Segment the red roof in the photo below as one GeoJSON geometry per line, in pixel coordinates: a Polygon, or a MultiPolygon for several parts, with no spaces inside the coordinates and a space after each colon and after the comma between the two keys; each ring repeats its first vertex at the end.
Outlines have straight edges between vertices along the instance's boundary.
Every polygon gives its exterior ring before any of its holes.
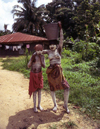
{"type": "Polygon", "coordinates": [[[9,34],[1,36],[0,37],[0,43],[3,44],[4,43],[9,44],[18,43],[25,42],[23,43],[27,42],[31,42],[32,44],[32,42],[43,41],[47,41],[47,39],[45,38],[40,37],[27,34],[23,34],[23,33],[18,32],[16,33],[9,34]]]}

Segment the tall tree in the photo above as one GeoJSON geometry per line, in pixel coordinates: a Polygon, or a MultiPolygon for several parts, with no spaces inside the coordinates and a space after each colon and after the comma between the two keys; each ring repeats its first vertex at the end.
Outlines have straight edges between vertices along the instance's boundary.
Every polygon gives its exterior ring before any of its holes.
{"type": "Polygon", "coordinates": [[[74,24],[72,20],[72,16],[74,15],[73,12],[73,4],[72,0],[56,0],[46,5],[47,12],[45,16],[45,21],[48,22],[55,22],[60,21],[62,22],[62,26],[65,32],[66,32],[66,36],[64,37],[69,36],[71,36],[73,32],[74,24]]]}
{"type": "Polygon", "coordinates": [[[31,34],[38,35],[42,35],[43,33],[42,27],[41,27],[43,23],[43,21],[41,17],[42,13],[43,13],[44,5],[42,5],[38,7],[36,7],[36,1],[38,0],[32,0],[34,1],[28,0],[17,0],[19,1],[17,2],[22,4],[22,6],[16,5],[14,7],[12,11],[12,12],[15,17],[15,24],[14,22],[12,29],[13,27],[13,31],[18,32],[18,31],[21,32],[25,32],[31,34]]]}
{"type": "Polygon", "coordinates": [[[90,4],[88,0],[83,0],[85,1],[81,2],[81,4],[77,7],[76,14],[73,19],[75,22],[75,29],[77,33],[78,37],[81,37],[79,38],[84,39],[85,32],[86,30],[86,26],[88,25],[89,36],[91,37],[95,35],[95,32],[94,25],[98,23],[100,19],[100,5],[96,3],[94,5],[90,4]]]}

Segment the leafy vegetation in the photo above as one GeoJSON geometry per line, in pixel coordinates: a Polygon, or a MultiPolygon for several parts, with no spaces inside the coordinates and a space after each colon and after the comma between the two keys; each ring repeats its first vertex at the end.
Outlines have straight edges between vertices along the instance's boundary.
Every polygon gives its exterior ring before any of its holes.
{"type": "Polygon", "coordinates": [[[18,3],[20,3],[24,6],[15,5],[12,10],[13,16],[16,16],[15,21],[12,28],[13,28],[13,31],[18,32],[29,33],[27,34],[38,35],[43,36],[44,33],[43,30],[42,26],[44,21],[42,20],[41,15],[43,15],[44,5],[42,5],[38,7],[36,7],[36,0],[18,0],[18,3]]]}
{"type": "Polygon", "coordinates": [[[100,36],[99,31],[100,28],[98,27],[100,19],[100,1],[92,0],[83,0],[85,1],[79,0],[55,0],[49,3],[45,6],[46,5],[41,5],[38,7],[36,6],[37,0],[18,0],[18,3],[22,4],[24,6],[15,5],[12,10],[13,15],[16,16],[15,21],[13,25],[13,31],[18,32],[22,32],[36,35],[43,36],[44,38],[45,34],[43,30],[43,25],[47,23],[56,22],[61,21],[63,30],[64,30],[65,34],[65,39],[68,37],[73,37],[74,39],[78,38],[83,40],[85,39],[86,27],[87,25],[88,27],[88,33],[90,37],[89,40],[91,41],[95,41],[96,37],[96,36],[100,36]]]}
{"type": "MultiPolygon", "coordinates": [[[[22,4],[22,6],[16,5],[13,7],[12,12],[13,16],[15,16],[14,20],[15,20],[12,27],[14,32],[19,32],[26,33],[39,36],[46,37],[43,26],[44,24],[48,23],[61,21],[63,30],[64,30],[64,38],[66,42],[67,40],[67,38],[71,38],[72,36],[75,40],[76,39],[86,40],[86,33],[88,32],[87,36],[89,41],[92,42],[96,42],[100,44],[99,38],[100,34],[100,1],[94,0],[83,0],[85,1],[79,0],[55,0],[51,2],[46,5],[41,5],[38,7],[36,6],[37,2],[37,0],[18,0],[18,3],[22,4]]],[[[0,35],[3,35],[8,34],[7,33],[0,32],[0,35]]],[[[89,44],[86,44],[86,48],[88,45],[89,44]]]]}
{"type": "MultiPolygon", "coordinates": [[[[61,59],[62,64],[63,72],[67,80],[70,85],[70,90],[69,103],[72,103],[80,107],[80,110],[85,113],[92,117],[94,117],[98,119],[100,115],[100,92],[99,94],[100,88],[100,67],[97,67],[98,58],[92,58],[92,60],[87,61],[87,62],[82,59],[82,54],[75,51],[63,49],[62,56],[62,61],[61,59]]],[[[26,62],[26,57],[24,56],[19,56],[21,57],[11,58],[7,57],[7,58],[3,60],[1,58],[1,60],[3,63],[3,68],[6,69],[16,71],[18,71],[22,73],[27,77],[29,78],[30,69],[28,69],[27,70],[25,60],[26,62]]],[[[47,81],[46,69],[49,65],[49,61],[47,56],[45,56],[46,66],[45,70],[44,68],[43,70],[44,86],[44,90],[45,90],[49,91],[48,80],[47,81]]],[[[59,91],[56,91],[56,94],[58,98],[63,100],[63,90],[59,91]]],[[[29,59],[31,55],[29,55],[28,57],[28,61],[29,59]]]]}

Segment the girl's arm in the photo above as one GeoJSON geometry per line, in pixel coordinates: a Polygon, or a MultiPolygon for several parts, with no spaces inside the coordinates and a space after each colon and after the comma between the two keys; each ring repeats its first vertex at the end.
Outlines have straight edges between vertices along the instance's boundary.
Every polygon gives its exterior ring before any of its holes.
{"type": "Polygon", "coordinates": [[[63,47],[63,31],[64,30],[60,29],[60,38],[59,47],[63,48],[61,47],[63,47]]]}
{"type": "Polygon", "coordinates": [[[28,69],[29,68],[32,66],[32,62],[35,62],[35,57],[36,53],[34,53],[31,57],[27,65],[28,69]]]}
{"type": "Polygon", "coordinates": [[[58,22],[58,23],[60,30],[60,39],[59,43],[58,50],[61,56],[61,53],[63,45],[63,41],[64,37],[63,36],[63,32],[61,24],[61,22],[58,22]]]}
{"type": "Polygon", "coordinates": [[[49,50],[42,50],[42,54],[48,54],[49,50]]]}
{"type": "Polygon", "coordinates": [[[30,68],[32,64],[31,57],[27,65],[27,67],[30,68]]]}

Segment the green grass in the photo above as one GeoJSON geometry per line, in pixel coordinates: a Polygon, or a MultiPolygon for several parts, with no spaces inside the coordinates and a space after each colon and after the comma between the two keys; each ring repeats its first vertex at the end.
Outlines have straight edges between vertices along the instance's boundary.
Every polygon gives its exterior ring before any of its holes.
{"type": "Polygon", "coordinates": [[[57,129],[57,127],[54,123],[54,125],[48,127],[48,129],[57,129]]]}
{"type": "MultiPolygon", "coordinates": [[[[67,80],[70,85],[70,91],[69,102],[74,104],[78,106],[80,106],[80,110],[92,117],[99,119],[100,117],[100,69],[96,67],[96,60],[93,60],[89,62],[82,61],[80,58],[79,53],[73,52],[71,50],[67,50],[67,52],[64,51],[62,54],[62,61],[61,59],[62,64],[63,72],[67,80]],[[78,61],[75,60],[77,60],[78,58],[78,61]],[[79,55],[79,58],[78,57],[79,55]]],[[[8,57],[4,60],[0,59],[3,63],[3,68],[6,69],[23,73],[25,76],[29,78],[30,69],[28,69],[26,68],[25,57],[23,56],[19,56],[21,57],[12,58],[8,58],[8,57]]],[[[45,90],[49,91],[48,80],[47,81],[46,69],[49,66],[49,61],[47,56],[45,56],[46,67],[43,71],[44,85],[44,90],[45,90]]],[[[63,100],[63,90],[59,91],[56,91],[56,94],[58,98],[63,100]]]]}

